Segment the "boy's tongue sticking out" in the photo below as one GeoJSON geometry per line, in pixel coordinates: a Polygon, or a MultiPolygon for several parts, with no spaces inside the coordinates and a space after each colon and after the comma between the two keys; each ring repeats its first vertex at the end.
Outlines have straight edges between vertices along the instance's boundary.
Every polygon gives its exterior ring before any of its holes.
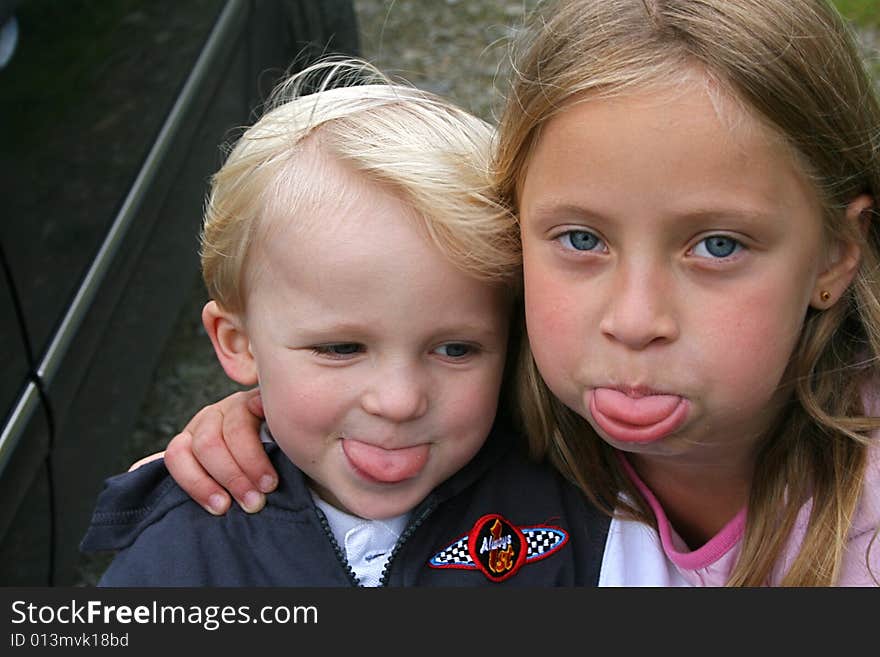
{"type": "Polygon", "coordinates": [[[344,453],[352,466],[362,474],[373,480],[385,483],[396,483],[417,476],[421,471],[427,462],[430,448],[429,444],[424,444],[396,449],[386,449],[360,441],[352,439],[343,439],[342,444],[344,453]]]}

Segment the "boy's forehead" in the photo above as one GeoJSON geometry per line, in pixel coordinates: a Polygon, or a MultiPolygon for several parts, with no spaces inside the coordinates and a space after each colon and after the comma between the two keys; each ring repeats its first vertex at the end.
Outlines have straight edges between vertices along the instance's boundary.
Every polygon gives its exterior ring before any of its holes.
{"type": "Polygon", "coordinates": [[[425,249],[436,250],[437,246],[430,244],[418,217],[412,207],[386,186],[371,181],[365,176],[331,157],[296,158],[277,179],[266,200],[259,228],[249,252],[248,277],[252,286],[265,278],[265,269],[274,268],[273,279],[281,276],[302,282],[316,275],[326,279],[341,267],[377,272],[392,265],[403,271],[418,264],[412,260],[414,254],[425,249]]]}
{"type": "Polygon", "coordinates": [[[485,300],[506,297],[499,288],[463,272],[428,236],[423,222],[413,207],[386,187],[356,175],[322,176],[319,168],[307,172],[318,193],[307,199],[300,197],[295,212],[278,203],[259,244],[254,245],[248,268],[248,295],[282,302],[277,306],[319,322],[377,321],[390,313],[387,303],[396,308],[411,307],[418,315],[430,306],[429,316],[436,313],[438,305],[450,312],[456,308],[459,315],[490,320],[496,316],[485,308],[485,300]]]}
{"type": "Polygon", "coordinates": [[[320,148],[314,147],[314,140],[309,139],[310,144],[298,152],[284,167],[267,193],[263,217],[264,237],[270,239],[280,231],[294,231],[305,242],[328,231],[358,230],[363,227],[364,209],[372,206],[386,210],[395,206],[402,213],[410,214],[411,210],[399,195],[389,188],[371,180],[364,174],[320,148]]]}

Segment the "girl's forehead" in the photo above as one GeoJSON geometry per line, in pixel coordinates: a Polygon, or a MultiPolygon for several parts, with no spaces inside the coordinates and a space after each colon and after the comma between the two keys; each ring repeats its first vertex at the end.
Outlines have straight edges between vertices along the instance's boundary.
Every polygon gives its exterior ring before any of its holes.
{"type": "Polygon", "coordinates": [[[687,84],[649,88],[620,95],[586,96],[572,103],[544,124],[531,153],[518,193],[521,214],[533,217],[536,209],[583,207],[604,216],[621,216],[624,208],[641,213],[658,212],[685,216],[734,206],[751,215],[774,214],[764,210],[800,200],[813,207],[816,195],[810,179],[775,132],[729,96],[715,94],[698,78],[687,84]]]}
{"type": "Polygon", "coordinates": [[[657,126],[681,120],[680,112],[689,112],[683,100],[699,95],[706,99],[718,124],[734,145],[756,139],[769,147],[782,149],[794,167],[803,173],[806,168],[802,159],[779,130],[738,94],[728,83],[697,65],[672,68],[661,75],[645,78],[639,85],[608,86],[573,94],[538,122],[522,162],[517,188],[519,196],[530,167],[534,164],[534,155],[544,138],[570,114],[578,112],[578,108],[602,102],[616,107],[616,111],[604,119],[607,126],[627,121],[630,110],[635,106],[655,114],[657,126]]]}

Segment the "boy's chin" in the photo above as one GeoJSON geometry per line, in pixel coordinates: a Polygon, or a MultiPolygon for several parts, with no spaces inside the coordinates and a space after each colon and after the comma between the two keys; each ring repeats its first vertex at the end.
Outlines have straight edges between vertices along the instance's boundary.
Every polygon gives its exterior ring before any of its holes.
{"type": "Polygon", "coordinates": [[[311,487],[324,501],[347,514],[369,520],[386,520],[411,512],[428,493],[422,494],[417,490],[401,491],[371,492],[355,491],[348,495],[339,496],[332,494],[325,488],[312,482],[311,487]]]}

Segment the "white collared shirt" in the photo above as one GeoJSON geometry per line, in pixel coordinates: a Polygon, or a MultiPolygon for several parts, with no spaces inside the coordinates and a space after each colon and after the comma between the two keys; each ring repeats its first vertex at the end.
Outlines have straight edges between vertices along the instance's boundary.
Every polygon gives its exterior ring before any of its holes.
{"type": "Polygon", "coordinates": [[[316,504],[326,516],[334,537],[345,554],[346,559],[363,587],[375,587],[379,585],[384,568],[401,534],[405,528],[409,517],[408,513],[384,520],[369,520],[343,512],[320,498],[312,490],[312,496],[316,504]]]}

